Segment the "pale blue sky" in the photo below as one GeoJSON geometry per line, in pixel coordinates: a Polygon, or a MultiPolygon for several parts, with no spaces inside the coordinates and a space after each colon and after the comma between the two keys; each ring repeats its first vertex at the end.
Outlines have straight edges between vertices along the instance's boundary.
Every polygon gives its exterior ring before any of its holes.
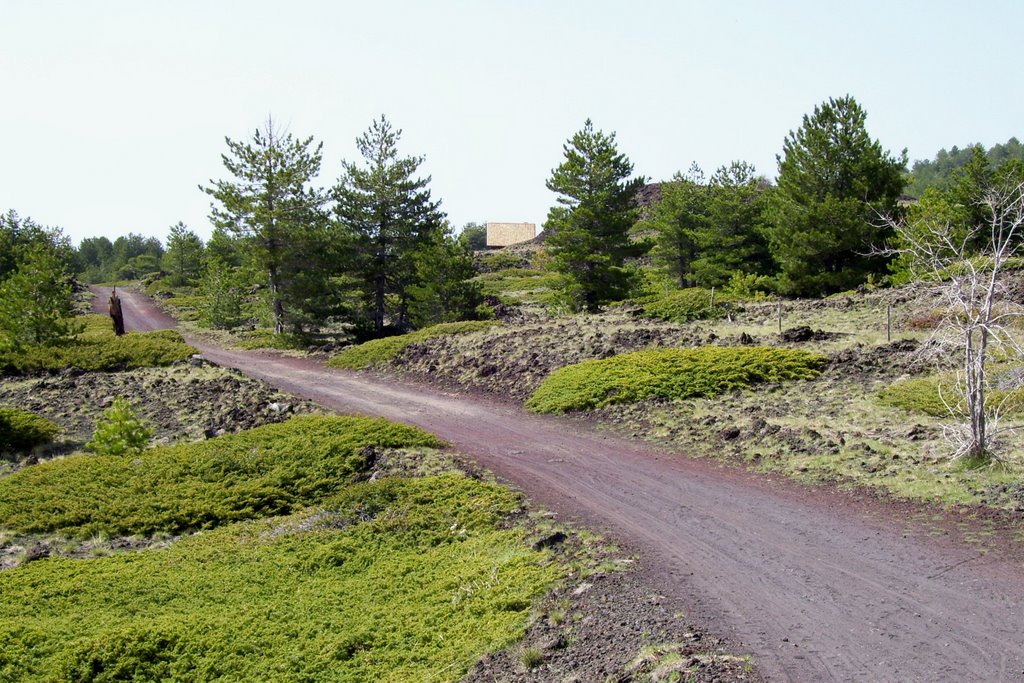
{"type": "Polygon", "coordinates": [[[853,94],[867,111],[869,132],[896,154],[906,146],[912,159],[931,158],[938,149],[978,141],[988,145],[1024,135],[1019,43],[1024,3],[1007,1],[850,2],[652,2],[466,1],[285,2],[0,0],[0,207],[64,229],[76,244],[82,237],[137,232],[162,237],[180,219],[205,238],[209,233],[209,200],[196,186],[226,175],[220,160],[225,137],[247,138],[270,114],[294,133],[324,141],[323,186],[335,183],[343,159],[356,160],[355,138],[382,112],[404,133],[399,151],[427,157],[423,170],[456,228],[468,221],[526,221],[541,224],[554,199],[543,183],[562,158],[562,144],[590,117],[599,129],[613,132],[639,174],[660,180],[696,161],[709,171],[734,159],[745,159],[773,178],[784,138],[814,106],[832,96],[853,94]]]}

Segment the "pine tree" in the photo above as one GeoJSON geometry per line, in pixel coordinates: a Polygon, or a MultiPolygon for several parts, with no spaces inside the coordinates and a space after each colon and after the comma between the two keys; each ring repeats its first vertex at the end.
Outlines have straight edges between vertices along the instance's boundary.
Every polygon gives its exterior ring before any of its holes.
{"type": "Polygon", "coordinates": [[[345,231],[352,235],[353,273],[362,281],[367,322],[376,336],[382,335],[389,321],[398,330],[407,329],[411,323],[409,313],[411,288],[421,284],[417,260],[420,252],[436,245],[444,232],[444,214],[427,189],[431,177],[417,178],[416,173],[425,158],[399,155],[397,147],[402,131],[395,128],[381,115],[356,142],[365,166],[345,161],[343,173],[334,191],[336,219],[345,231]]]}
{"type": "Polygon", "coordinates": [[[214,199],[211,218],[215,225],[243,239],[245,247],[266,276],[270,292],[270,305],[275,333],[283,333],[286,326],[300,328],[308,319],[308,280],[316,278],[326,296],[330,275],[327,255],[333,248],[324,229],[325,217],[323,209],[326,199],[319,190],[310,186],[320,169],[322,144],[313,145],[313,138],[298,139],[289,134],[282,135],[269,118],[263,129],[255,132],[251,144],[226,139],[230,154],[222,155],[224,166],[235,179],[213,181],[210,188],[200,188],[214,199]]]}
{"type": "Polygon", "coordinates": [[[822,295],[851,288],[865,281],[869,274],[883,272],[886,260],[870,254],[884,245],[891,232],[878,218],[893,213],[904,182],[902,173],[906,163],[906,153],[897,158],[884,151],[879,142],[870,138],[865,127],[866,114],[852,97],[848,96],[817,105],[812,116],[805,115],[801,128],[787,136],[779,163],[778,187],[771,195],[766,232],[772,254],[780,268],[780,287],[785,292],[798,295],[822,295]]]}
{"type": "Polygon", "coordinates": [[[47,244],[35,244],[21,255],[21,261],[13,272],[0,282],[0,345],[17,348],[27,345],[67,343],[80,329],[74,324],[74,312],[72,300],[72,289],[65,263],[52,246],[47,244]]]}
{"type": "Polygon", "coordinates": [[[727,166],[720,167],[711,178],[708,190],[707,219],[704,230],[695,235],[699,257],[693,264],[694,279],[704,287],[723,286],[737,273],[757,275],[771,274],[773,265],[764,234],[764,214],[767,198],[767,183],[757,175],[754,166],[742,161],[735,161],[727,166]]]}
{"type": "Polygon", "coordinates": [[[698,257],[697,235],[705,231],[708,218],[708,189],[704,184],[704,173],[695,162],[685,174],[677,172],[669,182],[661,183],[661,199],[651,207],[646,218],[638,222],[634,229],[637,234],[652,234],[653,246],[650,253],[653,263],[674,280],[680,288],[694,284],[693,264],[698,257]]]}
{"type": "Polygon", "coordinates": [[[627,297],[632,285],[632,273],[625,268],[626,260],[643,254],[647,246],[630,240],[630,230],[639,216],[636,197],[645,180],[642,176],[630,180],[634,167],[626,156],[618,152],[614,133],[607,135],[595,129],[590,119],[563,147],[566,160],[554,171],[545,186],[559,195],[558,205],[550,209],[545,226],[554,267],[569,278],[568,295],[576,309],[595,311],[606,302],[627,297]]]}
{"type": "Polygon", "coordinates": [[[471,279],[476,275],[472,251],[447,228],[434,244],[419,251],[417,262],[419,284],[410,287],[411,302],[410,313],[412,322],[418,327],[440,323],[471,319],[476,316],[476,307],[482,303],[481,285],[471,279]]]}
{"type": "Polygon", "coordinates": [[[167,240],[167,249],[163,257],[163,267],[178,279],[183,284],[193,281],[200,276],[202,267],[203,249],[202,240],[181,221],[171,227],[167,240]]]}

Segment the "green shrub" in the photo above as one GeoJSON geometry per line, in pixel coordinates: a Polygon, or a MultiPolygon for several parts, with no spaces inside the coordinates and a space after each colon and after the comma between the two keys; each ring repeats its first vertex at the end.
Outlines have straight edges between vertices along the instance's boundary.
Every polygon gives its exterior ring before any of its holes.
{"type": "Polygon", "coordinates": [[[306,416],[202,442],[152,448],[133,458],[97,455],[72,457],[60,461],[44,463],[0,479],[0,527],[21,533],[57,532],[79,538],[99,533],[111,535],[148,534],[214,527],[227,522],[284,513],[318,501],[342,488],[350,477],[367,467],[366,447],[438,446],[438,439],[419,430],[378,419],[306,416]]]}
{"type": "Polygon", "coordinates": [[[598,408],[615,403],[630,403],[649,398],[680,399],[716,395],[729,390],[748,388],[758,382],[813,378],[819,374],[825,358],[805,351],[764,347],[740,348],[705,347],[696,349],[674,349],[641,351],[564,367],[551,373],[528,400],[526,404],[531,411],[551,413],[598,408]]]}
{"type": "Polygon", "coordinates": [[[126,399],[117,398],[104,413],[95,430],[91,441],[86,444],[87,448],[99,455],[117,456],[134,455],[142,452],[149,443],[153,433],[136,415],[126,399]]]}
{"type": "Polygon", "coordinates": [[[14,408],[0,408],[0,453],[7,452],[27,452],[38,446],[52,442],[60,430],[59,426],[47,419],[34,413],[14,408]]]}
{"type": "Polygon", "coordinates": [[[528,303],[545,306],[555,304],[561,299],[566,280],[560,273],[520,268],[513,268],[481,274],[474,279],[481,284],[481,292],[487,296],[494,296],[509,304],[519,304],[528,303]]]}
{"type": "Polygon", "coordinates": [[[723,305],[736,299],[727,293],[716,290],[714,297],[715,306],[711,305],[711,290],[699,288],[688,288],[674,291],[668,294],[641,300],[645,317],[679,323],[683,323],[695,320],[719,319],[725,316],[727,309],[723,305]]]}
{"type": "Polygon", "coordinates": [[[84,325],[84,330],[69,344],[57,346],[29,346],[17,351],[11,350],[0,352],[0,374],[15,375],[42,372],[53,372],[72,367],[87,371],[117,371],[145,367],[165,366],[187,359],[197,351],[186,343],[180,334],[172,329],[146,332],[132,332],[119,337],[114,335],[107,316],[93,315],[80,318],[84,325]]]}
{"type": "Polygon", "coordinates": [[[395,358],[410,345],[430,338],[463,334],[485,330],[502,324],[492,320],[482,321],[466,321],[438,324],[407,334],[373,340],[343,349],[327,362],[330,367],[350,369],[363,369],[384,363],[395,358]]]}
{"type": "Polygon", "coordinates": [[[428,681],[459,681],[482,654],[505,647],[523,635],[531,603],[558,578],[559,566],[525,544],[522,530],[508,527],[508,514],[522,506],[518,497],[506,489],[458,475],[411,480],[386,480],[360,484],[295,517],[245,522],[181,539],[163,550],[111,555],[90,560],[50,559],[0,574],[0,680],[428,681]]]}
{"type": "MultiPolygon", "coordinates": [[[[878,399],[883,404],[909,411],[922,413],[936,417],[948,417],[952,414],[959,417],[966,416],[966,406],[958,389],[956,376],[949,374],[939,377],[914,378],[897,382],[878,392],[878,399]],[[953,409],[947,408],[946,403],[953,409]]],[[[1024,415],[1024,387],[1011,390],[992,389],[986,393],[986,407],[993,409],[1000,406],[1005,415],[1024,415]]]]}
{"type": "Polygon", "coordinates": [[[475,265],[480,272],[489,273],[504,270],[526,268],[529,264],[529,256],[505,252],[497,252],[478,257],[475,262],[475,265]]]}

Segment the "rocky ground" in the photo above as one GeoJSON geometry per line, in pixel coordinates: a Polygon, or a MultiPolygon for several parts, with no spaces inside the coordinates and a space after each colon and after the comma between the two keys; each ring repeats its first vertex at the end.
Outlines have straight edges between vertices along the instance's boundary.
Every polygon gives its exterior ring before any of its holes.
{"type": "Polygon", "coordinates": [[[620,683],[647,681],[691,681],[695,683],[714,681],[761,681],[747,659],[731,655],[723,642],[688,624],[684,615],[674,611],[664,598],[636,579],[634,572],[610,571],[595,574],[551,592],[541,607],[521,644],[482,658],[465,679],[463,683],[489,683],[503,681],[578,683],[609,681],[620,683]]]}
{"type": "Polygon", "coordinates": [[[125,397],[154,432],[156,443],[168,443],[180,440],[195,440],[284,420],[294,414],[318,411],[315,404],[285,394],[235,371],[200,362],[176,365],[168,368],[152,368],[113,373],[84,373],[72,371],[52,376],[33,378],[0,378],[0,406],[17,407],[37,413],[57,423],[63,430],[50,452],[68,452],[81,448],[90,438],[97,422],[116,397],[125,397]]]}

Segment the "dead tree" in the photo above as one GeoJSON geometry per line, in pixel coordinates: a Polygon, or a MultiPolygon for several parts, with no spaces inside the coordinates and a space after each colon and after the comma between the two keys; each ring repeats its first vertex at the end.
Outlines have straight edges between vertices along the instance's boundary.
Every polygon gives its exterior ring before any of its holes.
{"type": "Polygon", "coordinates": [[[955,421],[944,429],[955,450],[954,455],[984,461],[996,456],[999,433],[1018,428],[1014,425],[1001,425],[1003,401],[992,401],[989,363],[995,353],[1001,358],[1024,356],[1024,350],[1008,325],[1011,320],[1022,316],[1022,307],[1005,296],[1004,272],[1008,262],[1024,250],[1024,184],[990,190],[981,201],[988,215],[987,222],[966,228],[926,217],[911,221],[888,220],[897,237],[895,245],[888,253],[903,256],[915,280],[933,291],[944,303],[944,315],[924,349],[936,359],[953,360],[956,378],[953,390],[940,386],[940,397],[955,421]]]}
{"type": "Polygon", "coordinates": [[[112,291],[109,301],[108,311],[113,323],[114,332],[117,337],[125,334],[125,330],[122,307],[120,297],[117,295],[116,286],[112,291]]]}

